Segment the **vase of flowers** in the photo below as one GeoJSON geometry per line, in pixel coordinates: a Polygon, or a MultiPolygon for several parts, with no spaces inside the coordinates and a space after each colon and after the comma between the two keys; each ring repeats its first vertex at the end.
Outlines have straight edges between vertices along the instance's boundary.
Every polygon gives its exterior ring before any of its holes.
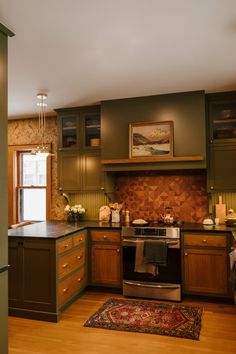
{"type": "Polygon", "coordinates": [[[64,210],[67,216],[67,221],[70,222],[76,222],[80,221],[81,217],[85,212],[85,208],[80,204],[72,206],[71,207],[68,203],[65,208],[64,210]]]}

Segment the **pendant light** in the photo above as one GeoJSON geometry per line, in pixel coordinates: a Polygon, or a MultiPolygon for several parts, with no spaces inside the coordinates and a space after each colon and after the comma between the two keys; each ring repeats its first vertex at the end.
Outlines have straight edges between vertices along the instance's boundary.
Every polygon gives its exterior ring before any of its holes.
{"type": "Polygon", "coordinates": [[[39,119],[38,126],[39,134],[41,142],[36,148],[31,151],[31,154],[34,155],[39,155],[43,154],[45,156],[52,155],[49,151],[48,146],[46,146],[45,138],[46,124],[45,110],[47,106],[46,100],[47,98],[47,94],[43,93],[38,93],[37,96],[38,101],[37,105],[39,108],[39,119]]]}

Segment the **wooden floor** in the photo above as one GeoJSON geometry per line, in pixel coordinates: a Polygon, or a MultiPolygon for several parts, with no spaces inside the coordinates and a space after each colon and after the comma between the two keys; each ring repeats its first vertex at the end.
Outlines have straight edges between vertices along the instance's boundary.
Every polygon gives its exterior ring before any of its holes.
{"type": "Polygon", "coordinates": [[[183,304],[203,306],[204,310],[202,328],[199,341],[151,334],[146,334],[98,329],[83,327],[84,322],[109,298],[122,298],[122,296],[117,294],[108,294],[92,292],[86,292],[81,298],[64,312],[60,323],[54,323],[9,317],[9,354],[89,354],[142,354],[146,353],[151,354],[206,354],[210,353],[219,354],[236,354],[236,306],[227,304],[200,302],[189,300],[183,300],[183,304]]]}

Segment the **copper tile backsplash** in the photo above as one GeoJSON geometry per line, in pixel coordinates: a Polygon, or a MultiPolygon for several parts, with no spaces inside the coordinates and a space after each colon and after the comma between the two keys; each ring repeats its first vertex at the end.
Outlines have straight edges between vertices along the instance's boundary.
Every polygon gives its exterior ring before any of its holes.
{"type": "Polygon", "coordinates": [[[204,171],[177,171],[169,173],[161,174],[157,172],[146,172],[124,173],[116,176],[115,190],[116,200],[124,202],[126,208],[130,210],[130,214],[131,220],[139,218],[154,220],[159,220],[166,207],[172,207],[173,215],[175,220],[182,220],[186,222],[202,222],[204,218],[208,216],[208,203],[206,189],[206,176],[204,171]]]}

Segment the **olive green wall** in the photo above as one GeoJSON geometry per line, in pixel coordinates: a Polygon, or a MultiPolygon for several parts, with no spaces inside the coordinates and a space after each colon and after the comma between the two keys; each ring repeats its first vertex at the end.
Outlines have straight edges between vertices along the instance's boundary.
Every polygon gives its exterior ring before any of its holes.
{"type": "MultiPolygon", "coordinates": [[[[129,157],[129,123],[141,122],[166,121],[170,120],[174,122],[174,156],[199,155],[206,156],[205,127],[205,96],[204,91],[195,91],[193,92],[179,93],[142,97],[122,99],[116,100],[102,101],[101,106],[102,125],[101,130],[102,159],[124,159],[129,157]]],[[[198,168],[206,167],[206,159],[198,165],[198,168]]]]}

